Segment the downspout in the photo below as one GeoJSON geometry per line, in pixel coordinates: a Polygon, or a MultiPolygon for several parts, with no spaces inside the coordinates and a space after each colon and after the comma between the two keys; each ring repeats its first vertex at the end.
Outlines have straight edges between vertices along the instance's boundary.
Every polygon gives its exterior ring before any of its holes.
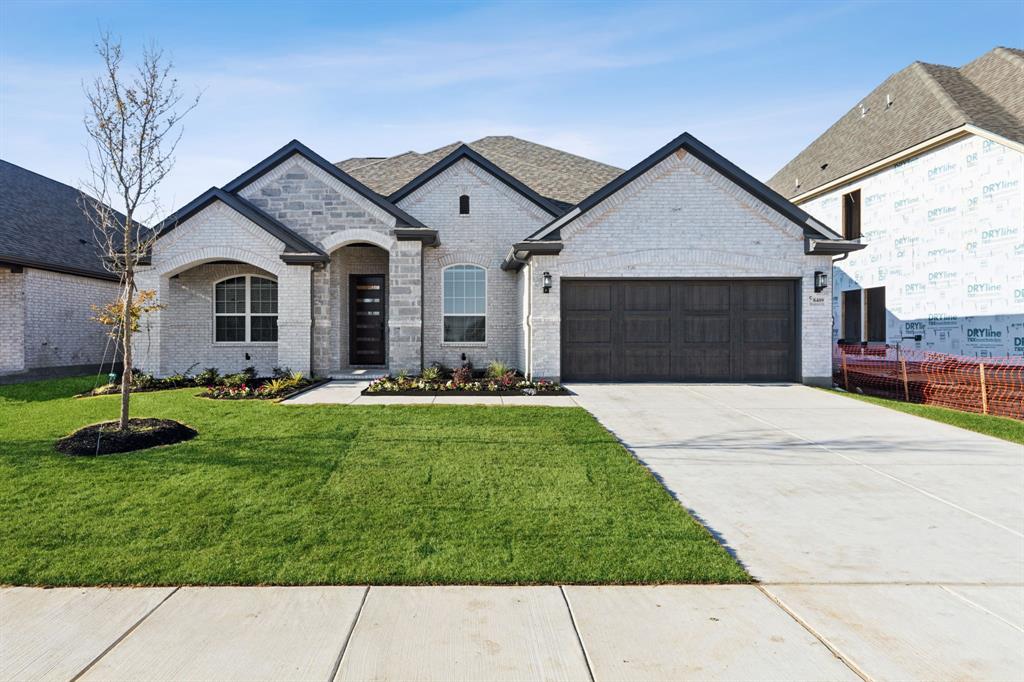
{"type": "Polygon", "coordinates": [[[420,373],[425,367],[425,351],[424,306],[425,302],[424,295],[424,275],[425,271],[424,260],[424,247],[422,243],[420,245],[420,273],[421,277],[420,284],[421,290],[420,294],[421,298],[419,307],[421,320],[420,337],[420,373]]]}

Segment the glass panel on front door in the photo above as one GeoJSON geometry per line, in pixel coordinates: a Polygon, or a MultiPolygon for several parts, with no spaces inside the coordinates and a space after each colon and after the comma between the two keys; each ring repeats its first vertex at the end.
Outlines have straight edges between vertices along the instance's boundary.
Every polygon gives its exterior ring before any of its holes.
{"type": "Polygon", "coordinates": [[[350,275],[349,290],[349,364],[354,365],[383,365],[385,361],[385,327],[386,323],[384,287],[384,275],[350,275]]]}

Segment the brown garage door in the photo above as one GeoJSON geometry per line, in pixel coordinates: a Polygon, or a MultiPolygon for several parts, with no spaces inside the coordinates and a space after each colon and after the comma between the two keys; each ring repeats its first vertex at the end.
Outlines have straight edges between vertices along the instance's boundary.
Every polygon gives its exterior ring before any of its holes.
{"type": "Polygon", "coordinates": [[[561,293],[562,321],[562,375],[565,380],[659,381],[796,381],[796,282],[787,280],[620,280],[563,280],[561,293]]]}

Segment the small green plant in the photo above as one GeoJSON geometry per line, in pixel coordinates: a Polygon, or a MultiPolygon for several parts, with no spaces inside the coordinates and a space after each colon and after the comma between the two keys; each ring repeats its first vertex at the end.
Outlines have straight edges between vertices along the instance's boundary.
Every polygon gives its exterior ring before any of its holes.
{"type": "Polygon", "coordinates": [[[490,362],[486,371],[486,377],[490,379],[497,379],[503,376],[513,370],[509,366],[502,362],[495,359],[494,361],[490,362]]]}
{"type": "Polygon", "coordinates": [[[196,384],[200,386],[209,386],[214,385],[219,382],[220,376],[219,371],[214,366],[203,370],[196,375],[195,380],[196,384]]]}
{"type": "Polygon", "coordinates": [[[441,371],[439,367],[435,366],[431,366],[424,369],[421,374],[421,379],[426,382],[437,382],[441,377],[441,371]]]}
{"type": "Polygon", "coordinates": [[[284,367],[276,366],[272,368],[271,377],[277,379],[286,379],[290,377],[293,373],[289,367],[284,367]]]}
{"type": "Polygon", "coordinates": [[[267,382],[260,387],[260,392],[263,393],[276,396],[285,393],[293,388],[293,383],[291,379],[285,378],[275,378],[267,382]]]}
{"type": "Polygon", "coordinates": [[[397,373],[396,377],[401,383],[408,379],[409,373],[407,369],[402,369],[397,373]]]}

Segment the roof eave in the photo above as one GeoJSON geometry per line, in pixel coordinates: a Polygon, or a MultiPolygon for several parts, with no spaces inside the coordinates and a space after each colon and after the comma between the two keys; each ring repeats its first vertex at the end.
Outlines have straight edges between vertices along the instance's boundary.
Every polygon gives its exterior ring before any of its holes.
{"type": "Polygon", "coordinates": [[[527,241],[514,243],[501,265],[501,269],[507,271],[520,271],[532,255],[558,255],[565,245],[559,241],[527,241]]]}
{"type": "Polygon", "coordinates": [[[437,230],[426,228],[397,228],[393,231],[397,241],[418,241],[425,247],[436,247],[440,245],[440,241],[437,230]]]}
{"type": "Polygon", "coordinates": [[[862,243],[858,240],[834,239],[820,240],[813,239],[809,237],[805,239],[805,255],[841,255],[861,250],[866,248],[867,244],[862,243]]]}

